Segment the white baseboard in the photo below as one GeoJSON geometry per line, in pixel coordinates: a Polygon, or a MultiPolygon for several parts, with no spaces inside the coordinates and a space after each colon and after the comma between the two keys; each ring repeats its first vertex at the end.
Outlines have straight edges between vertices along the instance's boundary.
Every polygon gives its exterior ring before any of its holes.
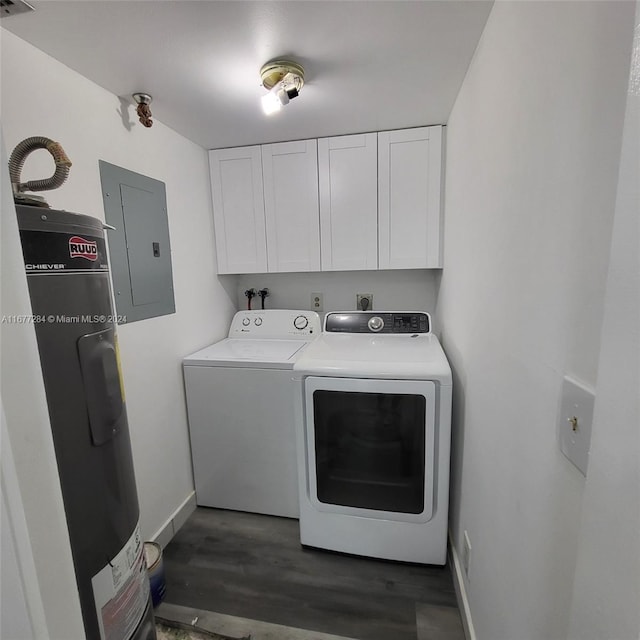
{"type": "Polygon", "coordinates": [[[449,548],[450,560],[453,571],[453,577],[455,590],[464,630],[466,640],[477,640],[473,624],[463,576],[463,569],[450,531],[449,534],[449,548]]]}
{"type": "Polygon", "coordinates": [[[167,520],[156,532],[150,539],[159,544],[163,549],[171,540],[183,525],[188,518],[196,510],[196,504],[195,491],[192,491],[183,502],[173,513],[167,520]]]}

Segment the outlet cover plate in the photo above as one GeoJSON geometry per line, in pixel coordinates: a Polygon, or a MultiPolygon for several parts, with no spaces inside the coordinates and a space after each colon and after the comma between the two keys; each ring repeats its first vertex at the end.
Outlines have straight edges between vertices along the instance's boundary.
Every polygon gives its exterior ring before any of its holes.
{"type": "Polygon", "coordinates": [[[360,311],[360,310],[369,311],[373,309],[373,294],[363,293],[356,293],[356,309],[360,311]],[[363,298],[368,300],[368,305],[366,309],[362,309],[362,302],[363,298]]]}
{"type": "Polygon", "coordinates": [[[323,312],[323,293],[319,292],[312,292],[311,295],[311,310],[318,312],[323,312]]]}
{"type": "Polygon", "coordinates": [[[586,476],[588,464],[595,398],[593,390],[583,383],[566,375],[563,382],[560,414],[558,420],[559,442],[562,453],[586,476]]]}

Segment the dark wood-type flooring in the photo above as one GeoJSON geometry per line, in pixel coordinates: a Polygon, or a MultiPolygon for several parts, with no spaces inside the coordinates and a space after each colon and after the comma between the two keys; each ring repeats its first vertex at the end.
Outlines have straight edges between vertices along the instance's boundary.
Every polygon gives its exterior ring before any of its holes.
{"type": "Polygon", "coordinates": [[[199,507],[164,550],[164,564],[166,576],[166,602],[236,616],[364,640],[414,640],[462,637],[450,568],[399,563],[351,556],[302,547],[299,543],[298,520],[199,507]],[[455,629],[443,630],[443,634],[421,633],[416,625],[416,617],[423,618],[430,605],[455,621],[455,629]]]}

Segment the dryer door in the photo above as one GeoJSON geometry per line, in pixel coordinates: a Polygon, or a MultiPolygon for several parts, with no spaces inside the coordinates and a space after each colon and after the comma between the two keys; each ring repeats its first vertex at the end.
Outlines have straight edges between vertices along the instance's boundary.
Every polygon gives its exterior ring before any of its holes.
{"type": "Polygon", "coordinates": [[[432,517],[434,505],[435,413],[436,394],[435,383],[426,381],[380,380],[310,377],[305,380],[305,411],[308,481],[311,502],[318,510],[400,521],[425,522],[432,517]]]}

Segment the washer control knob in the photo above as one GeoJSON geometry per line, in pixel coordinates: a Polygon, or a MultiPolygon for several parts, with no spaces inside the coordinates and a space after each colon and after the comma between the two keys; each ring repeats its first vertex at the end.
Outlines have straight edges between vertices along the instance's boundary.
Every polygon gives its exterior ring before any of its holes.
{"type": "Polygon", "coordinates": [[[262,318],[260,317],[256,317],[254,320],[254,324],[257,326],[261,326],[263,322],[262,318]]]}
{"type": "Polygon", "coordinates": [[[378,332],[382,329],[384,325],[384,321],[378,316],[374,316],[369,319],[367,324],[369,329],[374,332],[378,332]]]}
{"type": "Polygon", "coordinates": [[[303,315],[299,315],[294,319],[293,323],[295,328],[299,330],[303,330],[307,327],[309,322],[307,317],[303,315]]]}
{"type": "Polygon", "coordinates": [[[248,317],[244,317],[242,320],[243,327],[244,326],[248,326],[250,323],[250,319],[248,317]]]}

